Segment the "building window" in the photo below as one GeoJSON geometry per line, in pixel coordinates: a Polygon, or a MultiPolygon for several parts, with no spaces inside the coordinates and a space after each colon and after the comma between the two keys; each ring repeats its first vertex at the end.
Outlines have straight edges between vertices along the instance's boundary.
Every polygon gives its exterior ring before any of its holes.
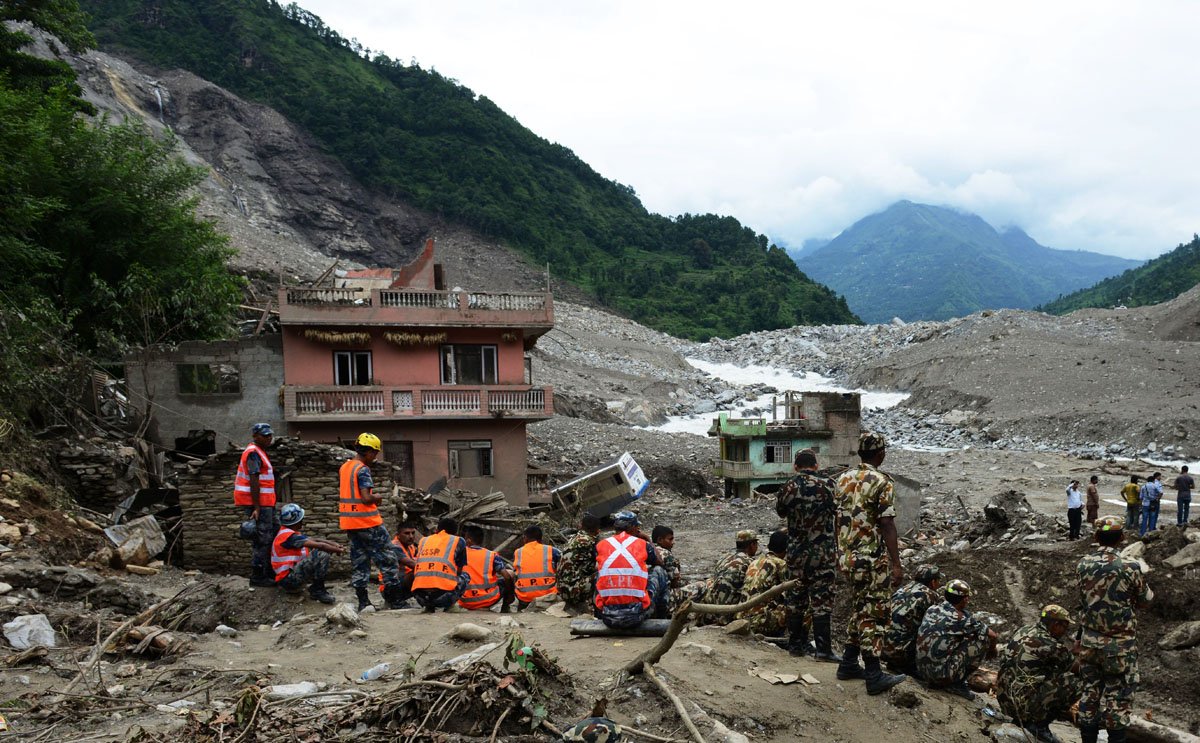
{"type": "Polygon", "coordinates": [[[334,380],[336,385],[370,385],[372,378],[372,360],[370,351],[335,351],[334,356],[334,380]]]}
{"type": "Polygon", "coordinates": [[[769,440],[765,443],[764,452],[764,463],[791,463],[792,459],[791,446],[791,441],[773,441],[769,440]]]}
{"type": "Polygon", "coordinates": [[[237,367],[225,364],[212,363],[210,364],[177,364],[176,367],[180,394],[240,394],[240,376],[237,367]]]}
{"type": "Polygon", "coordinates": [[[478,345],[455,344],[441,346],[442,376],[442,385],[497,385],[497,360],[496,345],[478,345]]]}
{"type": "Polygon", "coordinates": [[[528,355],[524,355],[524,384],[529,385],[533,385],[532,362],[532,358],[528,355]]]}
{"type": "Polygon", "coordinates": [[[491,440],[457,441],[452,440],[448,442],[449,466],[449,473],[451,478],[489,477],[493,475],[493,459],[492,444],[491,440]]]}

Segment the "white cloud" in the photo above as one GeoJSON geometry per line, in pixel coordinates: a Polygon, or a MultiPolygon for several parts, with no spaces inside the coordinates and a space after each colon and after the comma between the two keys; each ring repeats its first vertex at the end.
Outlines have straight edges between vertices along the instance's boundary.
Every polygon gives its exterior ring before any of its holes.
{"type": "Polygon", "coordinates": [[[865,1],[841,3],[704,2],[608,3],[494,2],[417,3],[380,0],[309,0],[301,3],[343,34],[402,61],[413,57],[485,95],[537,133],[571,148],[606,177],[634,186],[650,209],[668,214],[720,210],[788,244],[835,234],[855,220],[900,198],[947,203],[976,211],[994,223],[1017,223],[1042,243],[1146,258],[1168,249],[1200,229],[1200,149],[1192,143],[1200,109],[1200,66],[1193,62],[1194,37],[1200,29],[1200,5],[1183,0],[1131,5],[1110,0],[982,5],[940,0],[915,5],[865,1]]]}

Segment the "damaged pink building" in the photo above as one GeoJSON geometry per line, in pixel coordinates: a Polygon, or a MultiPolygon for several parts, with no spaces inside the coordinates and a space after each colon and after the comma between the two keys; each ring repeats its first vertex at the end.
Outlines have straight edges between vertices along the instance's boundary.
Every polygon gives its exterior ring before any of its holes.
{"type": "Polygon", "coordinates": [[[550,292],[494,293],[445,289],[440,265],[434,264],[432,239],[418,259],[402,269],[369,269],[351,272],[336,280],[336,288],[284,288],[278,293],[283,355],[283,417],[288,435],[319,442],[349,444],[362,431],[374,433],[384,442],[383,458],[397,468],[397,482],[425,489],[444,477],[450,486],[485,493],[501,490],[512,504],[527,505],[531,489],[541,490],[541,477],[527,467],[526,424],[553,416],[552,388],[534,385],[528,352],[539,337],[553,328],[553,306],[550,292]]]}

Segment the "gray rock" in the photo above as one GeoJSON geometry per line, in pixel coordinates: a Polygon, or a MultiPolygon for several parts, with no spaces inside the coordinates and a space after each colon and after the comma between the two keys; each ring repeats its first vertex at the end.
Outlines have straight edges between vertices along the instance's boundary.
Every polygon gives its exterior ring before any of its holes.
{"type": "Polygon", "coordinates": [[[1172,650],[1189,648],[1200,644],[1200,621],[1191,621],[1178,625],[1158,641],[1159,648],[1172,650]]]}
{"type": "Polygon", "coordinates": [[[1170,557],[1164,560],[1164,564],[1176,569],[1199,563],[1200,563],[1200,542],[1193,542],[1170,557]]]}

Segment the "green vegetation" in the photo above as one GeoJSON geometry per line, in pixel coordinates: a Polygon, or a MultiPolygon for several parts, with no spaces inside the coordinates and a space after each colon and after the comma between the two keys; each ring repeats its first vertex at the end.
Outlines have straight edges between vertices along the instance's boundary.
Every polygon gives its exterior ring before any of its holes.
{"type": "Polygon", "coordinates": [[[676,335],[701,339],[798,324],[855,322],[844,300],[806,278],[780,249],[731,218],[706,215],[668,218],[646,212],[632,188],[604,179],[568,149],[538,137],[487,99],[430,69],[405,64],[343,38],[306,10],[265,0],[84,0],[83,7],[94,15],[92,27],[103,46],[164,67],[183,67],[244,97],[269,105],[308,131],[367,186],[503,240],[637,320],[676,335]]]}
{"type": "MultiPolygon", "coordinates": [[[[23,419],[47,402],[61,405],[71,393],[63,380],[77,378],[82,363],[77,352],[117,356],[129,345],[225,335],[240,295],[239,283],[224,267],[229,254],[225,241],[208,223],[197,220],[188,194],[203,175],[173,155],[173,143],[155,139],[135,125],[88,121],[77,113],[91,109],[81,98],[68,65],[38,60],[19,51],[32,39],[0,25],[0,215],[0,369],[0,412],[23,419]]],[[[23,20],[58,34],[76,51],[91,42],[75,0],[1,1],[0,20],[23,20]]]]}
{"type": "Polygon", "coordinates": [[[1104,280],[1091,287],[1058,298],[1038,308],[1045,312],[1062,315],[1083,308],[1112,308],[1118,306],[1130,307],[1157,304],[1172,299],[1200,283],[1200,236],[1194,235],[1192,240],[1140,266],[1104,280]]]}
{"type": "Polygon", "coordinates": [[[1041,245],[1015,227],[1000,233],[976,215],[945,208],[900,201],[880,213],[865,217],[824,246],[804,253],[795,259],[807,274],[851,298],[850,308],[867,322],[886,322],[895,316],[906,320],[941,319],[962,316],[984,309],[1009,308],[1029,309],[1065,291],[1089,285],[1139,262],[1083,251],[1054,250],[1041,245]]]}

